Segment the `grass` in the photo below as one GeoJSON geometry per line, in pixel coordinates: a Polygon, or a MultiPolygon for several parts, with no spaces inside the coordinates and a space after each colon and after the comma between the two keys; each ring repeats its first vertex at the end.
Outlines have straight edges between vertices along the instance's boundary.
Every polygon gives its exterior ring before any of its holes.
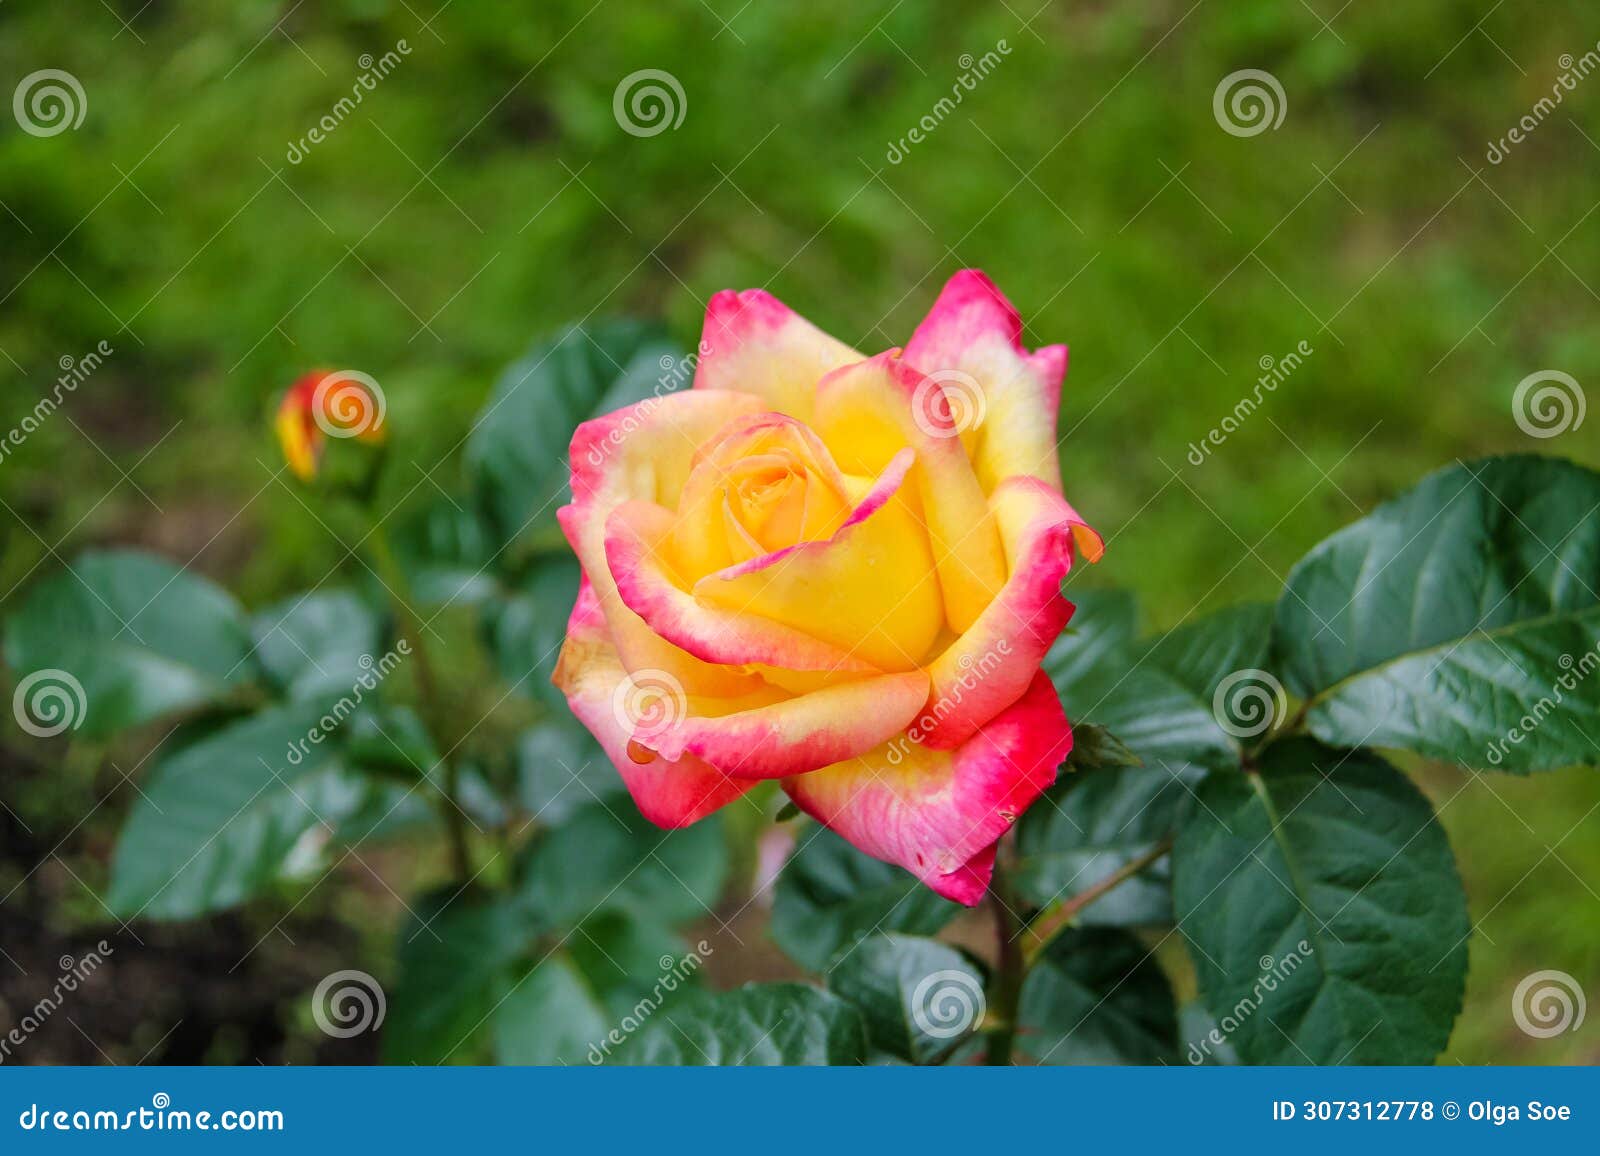
{"type": "MultiPolygon", "coordinates": [[[[966,3],[743,5],[740,0],[559,0],[507,15],[494,5],[412,3],[349,0],[312,5],[131,3],[0,10],[0,74],[10,86],[40,67],[70,70],[88,96],[83,126],[50,138],[0,131],[0,427],[16,424],[71,358],[107,341],[115,351],[53,418],[0,461],[3,601],[86,544],[138,541],[225,578],[254,605],[321,579],[346,552],[285,485],[267,427],[275,392],[313,364],[360,367],[384,384],[402,475],[391,500],[412,505],[455,478],[461,441],[497,370],[538,334],[585,315],[659,313],[691,342],[706,298],[718,288],[762,285],[867,352],[902,343],[953,269],[984,267],[1017,302],[1033,343],[1067,341],[1073,350],[1061,421],[1067,494],[1111,540],[1107,561],[1081,582],[1137,588],[1151,627],[1170,626],[1234,601],[1273,597],[1292,562],[1321,537],[1437,466],[1490,452],[1535,449],[1600,465],[1600,445],[1583,428],[1543,442],[1512,421],[1512,389],[1536,369],[1600,381],[1600,221],[1593,178],[1600,155],[1600,80],[1585,79],[1497,165],[1484,152],[1551,92],[1563,56],[1593,50],[1600,30],[1579,2],[1543,4],[1538,17],[1482,2],[1399,5],[1143,2],[1045,6],[966,3]],[[681,126],[644,139],[620,131],[611,103],[619,79],[643,67],[671,71],[687,98],[681,126]],[[1222,77],[1248,67],[1272,72],[1288,103],[1281,126],[1249,138],[1222,132],[1211,99],[1222,77]],[[1312,350],[1226,442],[1193,465],[1189,451],[1299,342],[1312,350]],[[380,56],[405,41],[397,65],[297,164],[285,155],[357,83],[363,52],[380,56]],[[972,56],[999,59],[948,113],[935,112],[972,56]],[[926,115],[936,126],[893,164],[886,154],[926,115]]],[[[1595,1029],[1542,1042],[1515,1031],[1507,1002],[1518,978],[1543,966],[1600,975],[1598,780],[1576,771],[1529,780],[1425,775],[1462,862],[1478,926],[1467,1009],[1448,1058],[1541,1062],[1600,1058],[1595,1029]]]]}

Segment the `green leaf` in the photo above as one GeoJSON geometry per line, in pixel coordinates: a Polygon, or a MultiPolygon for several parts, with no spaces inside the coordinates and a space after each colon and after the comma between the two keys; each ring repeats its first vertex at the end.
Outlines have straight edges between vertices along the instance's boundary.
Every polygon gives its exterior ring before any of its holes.
{"type": "Polygon", "coordinates": [[[427,1064],[476,1060],[478,1043],[502,999],[512,990],[514,965],[535,947],[537,924],[519,904],[506,897],[488,898],[451,886],[421,898],[398,936],[399,977],[389,998],[382,1043],[385,1062],[427,1064]]]}
{"type": "Polygon", "coordinates": [[[311,743],[308,736],[324,732],[320,705],[301,703],[272,708],[230,725],[161,759],[135,802],[119,838],[112,862],[108,904],[121,917],[186,918],[240,903],[278,875],[303,839],[324,844],[342,818],[359,804],[360,793],[339,761],[334,742],[311,743]]]}
{"type": "Polygon", "coordinates": [[[1141,766],[1143,761],[1107,728],[1080,722],[1072,727],[1073,746],[1066,763],[1067,768],[1072,771],[1141,766]]]}
{"type": "MultiPolygon", "coordinates": [[[[243,612],[231,596],[208,580],[152,555],[126,551],[84,553],[69,570],[38,583],[6,626],[6,660],[22,681],[39,671],[67,672],[83,690],[66,708],[83,737],[98,738],[170,712],[216,701],[234,686],[258,676],[250,660],[251,638],[243,612]]],[[[64,716],[41,714],[34,721],[53,728],[64,716]]],[[[39,683],[60,686],[64,681],[50,677],[39,683]]],[[[40,711],[51,704],[40,699],[40,711]]]]}
{"type": "Polygon", "coordinates": [[[490,597],[497,591],[497,580],[490,568],[499,560],[493,535],[478,512],[456,500],[440,494],[439,499],[401,519],[392,537],[395,555],[408,580],[412,599],[420,606],[474,605],[490,597]]]}
{"type": "Polygon", "coordinates": [[[515,755],[519,802],[534,820],[546,826],[559,825],[588,804],[600,799],[619,811],[628,805],[622,780],[600,746],[582,725],[568,715],[553,715],[523,733],[517,740],[515,755]]]}
{"type": "Polygon", "coordinates": [[[1058,685],[1069,717],[1107,728],[1147,764],[1235,766],[1246,741],[1263,733],[1284,712],[1281,691],[1265,671],[1271,607],[1252,604],[1229,608],[1149,640],[1125,642],[1100,652],[1094,665],[1074,673],[1068,684],[1058,685]],[[1248,713],[1252,707],[1264,708],[1258,717],[1248,713]]]}
{"type": "MultiPolygon", "coordinates": [[[[299,595],[255,616],[252,625],[257,657],[268,677],[282,693],[293,699],[305,700],[356,693],[368,682],[375,684],[386,671],[378,669],[382,632],[379,616],[354,592],[329,590],[299,595]]],[[[404,661],[404,656],[396,653],[391,661],[404,661]]]]}
{"type": "Polygon", "coordinates": [[[936,895],[908,873],[859,852],[840,837],[820,827],[808,825],[797,831],[797,848],[780,875],[776,888],[770,931],[777,944],[795,960],[814,971],[822,972],[841,949],[875,931],[895,931],[931,936],[962,911],[961,907],[936,895]]]}
{"type": "Polygon", "coordinates": [[[906,1060],[927,1063],[975,1032],[985,1012],[985,977],[977,965],[959,950],[931,939],[897,934],[875,934],[840,953],[829,968],[826,979],[829,989],[861,1010],[871,1046],[906,1060]]]}
{"type": "Polygon", "coordinates": [[[586,922],[565,937],[560,949],[551,953],[518,983],[494,1014],[495,1051],[498,1062],[521,1065],[602,1063],[614,1048],[668,1000],[679,998],[698,984],[700,970],[711,949],[703,940],[691,950],[668,931],[618,913],[606,912],[586,922]]]}
{"type": "Polygon", "coordinates": [[[705,916],[717,901],[727,874],[728,854],[720,823],[709,820],[678,831],[663,831],[642,818],[631,804],[622,799],[614,805],[601,802],[586,806],[563,825],[542,834],[531,846],[521,867],[520,895],[543,926],[562,926],[581,921],[603,908],[628,912],[659,923],[677,924],[705,916]]]}
{"type": "Polygon", "coordinates": [[[693,994],[664,1004],[643,1026],[612,1053],[611,1063],[638,1066],[699,1066],[854,1065],[863,1062],[868,1048],[861,1016],[851,1005],[826,992],[801,984],[752,985],[715,995],[693,994]]]}
{"type": "MultiPolygon", "coordinates": [[[[1193,788],[1205,772],[1186,764],[1175,771],[1159,766],[1109,769],[1065,777],[1025,814],[1018,828],[1015,884],[1022,897],[1038,908],[1075,896],[1147,852],[1181,825],[1192,804],[1193,788]]],[[[1139,926],[1172,923],[1170,871],[1165,856],[1085,908],[1077,920],[1084,925],[1139,926]]]]}
{"type": "Polygon", "coordinates": [[[1464,894],[1446,837],[1428,802],[1404,776],[1371,752],[1336,752],[1304,738],[1269,746],[1257,775],[1213,774],[1199,788],[1200,803],[1179,836],[1173,855],[1174,899],[1180,927],[1190,943],[1204,999],[1231,1044],[1246,1061],[1259,1064],[1428,1063],[1446,1044],[1464,992],[1469,926],[1464,894]]]}
{"type": "Polygon", "coordinates": [[[1318,737],[1334,745],[1395,747],[1466,765],[1525,772],[1600,761],[1600,678],[1593,678],[1600,656],[1600,474],[1563,461],[1516,455],[1447,468],[1321,543],[1292,570],[1274,622],[1274,653],[1291,689],[1308,701],[1307,726],[1318,737]]]}
{"type": "Polygon", "coordinates": [[[543,558],[530,567],[513,592],[484,601],[482,619],[484,635],[501,677],[516,691],[552,706],[565,715],[569,711],[563,695],[551,682],[566,633],[566,626],[578,593],[581,570],[575,558],[569,555],[543,558]]]}
{"type": "Polygon", "coordinates": [[[1078,697],[1074,692],[1078,683],[1092,673],[1098,665],[1119,648],[1135,638],[1137,630],[1137,604],[1133,593],[1123,590],[1086,590],[1068,595],[1076,608],[1066,630],[1060,635],[1047,654],[1042,665],[1060,693],[1069,701],[1078,697]]]}
{"type": "Polygon", "coordinates": [[[346,726],[346,756],[351,765],[363,771],[390,776],[408,782],[431,774],[440,762],[436,747],[422,719],[412,708],[404,706],[379,706],[361,710],[346,726]]]}
{"type": "Polygon", "coordinates": [[[467,442],[467,463],[502,543],[526,536],[555,536],[555,511],[568,478],[567,452],[574,429],[583,421],[646,397],[661,386],[663,358],[676,365],[677,352],[657,326],[634,321],[618,320],[568,328],[551,340],[537,343],[526,356],[510,366],[498,381],[467,442]]]}
{"type": "Polygon", "coordinates": [[[1019,1010],[1018,1048],[1040,1064],[1126,1063],[1149,1064],[1172,1062],[1177,1052],[1177,1014],[1171,989],[1152,952],[1127,932],[1103,928],[1070,928],[1052,940],[1025,980],[1019,1010]]]}

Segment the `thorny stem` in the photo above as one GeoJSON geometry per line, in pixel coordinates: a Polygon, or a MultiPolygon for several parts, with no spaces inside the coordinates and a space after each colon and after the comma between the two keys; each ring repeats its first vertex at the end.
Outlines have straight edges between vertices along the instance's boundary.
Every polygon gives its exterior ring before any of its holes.
{"type": "Polygon", "coordinates": [[[389,590],[400,636],[410,645],[415,663],[417,689],[423,716],[433,742],[442,753],[443,782],[437,789],[440,815],[448,833],[453,870],[463,884],[474,877],[464,813],[460,806],[460,771],[455,759],[436,678],[420,623],[411,607],[408,585],[380,522],[374,525],[370,537],[373,555],[383,582],[389,590]]]}
{"type": "Polygon", "coordinates": [[[1169,834],[1143,853],[1083,891],[1048,908],[1032,920],[1022,934],[1027,942],[1022,951],[1025,967],[1031,967],[1052,939],[1074,922],[1084,909],[1124,882],[1143,871],[1168,853],[1173,845],[1173,837],[1169,834]]]}

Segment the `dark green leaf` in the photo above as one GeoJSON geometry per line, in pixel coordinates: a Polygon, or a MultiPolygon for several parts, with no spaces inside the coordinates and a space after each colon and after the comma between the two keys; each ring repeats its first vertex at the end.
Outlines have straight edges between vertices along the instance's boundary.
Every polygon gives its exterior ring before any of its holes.
{"type": "Polygon", "coordinates": [[[504,555],[498,555],[491,533],[466,497],[458,501],[441,495],[438,500],[401,520],[393,536],[395,554],[408,579],[412,598],[419,606],[472,605],[489,598],[497,590],[497,580],[492,568],[504,555]]]}
{"type": "Polygon", "coordinates": [[[665,1003],[639,1031],[613,1052],[610,1063],[635,1066],[674,1065],[704,1066],[857,1065],[865,1059],[867,1044],[861,1016],[851,1005],[823,991],[801,984],[752,985],[715,995],[691,994],[665,1003]]]}
{"type": "Polygon", "coordinates": [[[439,762],[437,750],[420,716],[411,707],[382,707],[363,709],[349,721],[346,732],[346,756],[351,765],[360,770],[410,780],[430,775],[439,762]]]}
{"type": "Polygon", "coordinates": [[[957,949],[930,939],[890,933],[872,935],[840,953],[826,973],[829,989],[861,1010],[871,1046],[912,1062],[930,1062],[976,1030],[985,1012],[985,978],[977,965],[957,949]]]}
{"type": "Polygon", "coordinates": [[[294,597],[255,616],[252,626],[258,660],[275,687],[291,698],[305,700],[346,694],[369,693],[387,673],[390,662],[404,662],[404,654],[380,655],[381,625],[378,615],[358,596],[348,591],[320,591],[294,597]]]}
{"type": "Polygon", "coordinates": [[[963,909],[939,897],[906,872],[860,853],[837,835],[810,824],[797,831],[797,849],[782,870],[776,889],[770,933],[782,949],[797,961],[814,971],[823,971],[839,950],[874,931],[895,931],[926,935],[936,932],[963,909]]]}
{"type": "Polygon", "coordinates": [[[703,941],[690,950],[672,933],[613,911],[588,920],[563,938],[562,946],[537,965],[513,990],[494,1015],[497,1060],[513,1064],[600,1063],[667,1001],[682,997],[698,985],[700,969],[711,949],[703,941]]]}
{"type": "Polygon", "coordinates": [[[1190,943],[1204,998],[1235,1050],[1251,1063],[1428,1063],[1445,1045],[1463,996],[1469,928],[1465,900],[1450,848],[1428,802],[1404,776],[1370,752],[1336,752],[1304,738],[1268,747],[1258,775],[1213,774],[1199,787],[1200,802],[1180,835],[1173,855],[1174,899],[1180,926],[1190,943]]]}
{"type": "Polygon", "coordinates": [[[547,826],[558,825],[580,809],[598,800],[607,801],[616,811],[631,805],[624,797],[623,782],[607,756],[584,727],[564,712],[545,719],[519,736],[515,753],[519,801],[535,821],[547,826]]]}
{"type": "Polygon", "coordinates": [[[1067,685],[1059,686],[1069,718],[1106,727],[1147,764],[1236,766],[1243,746],[1282,717],[1285,702],[1275,682],[1264,672],[1271,608],[1263,605],[1243,605],[1221,611],[1149,640],[1126,642],[1101,651],[1093,665],[1076,671],[1067,685]]]}
{"type": "Polygon", "coordinates": [[[310,742],[313,733],[325,733],[319,705],[302,703],[272,708],[231,725],[160,760],[133,807],[119,839],[112,865],[108,904],[121,916],[184,918],[236,904],[279,875],[302,840],[324,844],[340,821],[360,803],[360,790],[339,763],[334,742],[310,742]]]}
{"type": "Polygon", "coordinates": [[[450,886],[418,901],[398,940],[399,977],[389,999],[383,1037],[383,1054],[386,1062],[428,1064],[477,1060],[477,1044],[500,1003],[512,990],[514,965],[534,947],[537,925],[517,903],[505,898],[488,898],[450,886]]]}
{"type": "Polygon", "coordinates": [[[1072,928],[1055,937],[1029,973],[1024,985],[1019,1013],[1018,1048],[1040,1064],[1120,1063],[1143,1064],[1170,1063],[1177,1054],[1177,1015],[1171,989],[1153,954],[1128,932],[1102,928],[1072,928]]]}
{"type": "Polygon", "coordinates": [[[663,358],[675,366],[677,352],[658,327],[639,322],[619,320],[569,328],[551,340],[539,343],[503,373],[467,441],[467,462],[502,543],[530,535],[554,535],[555,513],[568,478],[567,453],[572,434],[580,422],[649,396],[663,378],[663,358]]]}
{"type": "MultiPolygon", "coordinates": [[[[1123,590],[1087,590],[1068,594],[1076,608],[1066,630],[1059,636],[1044,659],[1043,667],[1067,702],[1076,700],[1075,687],[1116,650],[1134,639],[1137,632],[1137,605],[1133,593],[1123,590]]],[[[1076,714],[1068,714],[1076,722],[1076,714]]]]}
{"type": "MultiPolygon", "coordinates": [[[[1018,828],[1016,883],[1019,893],[1036,908],[1073,897],[1147,852],[1178,827],[1191,806],[1193,787],[1205,772],[1186,765],[1175,771],[1161,766],[1109,769],[1065,777],[1025,814],[1018,828]]],[[[1171,923],[1169,860],[1164,857],[1085,908],[1078,921],[1087,925],[1133,926],[1171,923]]]]}
{"type": "Polygon", "coordinates": [[[578,593],[581,570],[574,556],[567,555],[542,558],[532,565],[513,592],[486,600],[483,607],[483,630],[501,677],[516,691],[544,702],[566,715],[568,709],[563,695],[550,683],[566,632],[566,625],[578,593]]]}
{"type": "Polygon", "coordinates": [[[1525,772],[1600,761],[1600,678],[1592,677],[1600,661],[1600,474],[1563,461],[1519,455],[1450,467],[1323,542],[1293,569],[1273,624],[1275,655],[1291,689],[1308,700],[1307,726],[1320,738],[1335,745],[1396,747],[1467,765],[1525,772]]]}
{"type": "Polygon", "coordinates": [[[51,671],[32,685],[65,687],[71,700],[25,697],[38,704],[34,723],[54,731],[69,720],[86,737],[102,737],[169,712],[216,701],[234,685],[258,677],[250,656],[250,632],[242,611],[230,595],[206,579],[152,555],[124,551],[85,553],[69,570],[38,583],[6,626],[6,659],[22,683],[39,671],[51,671]],[[59,676],[60,671],[71,676],[83,693],[59,676]]]}
{"type": "Polygon", "coordinates": [[[1073,745],[1066,764],[1067,768],[1072,771],[1141,766],[1143,761],[1107,728],[1080,722],[1072,727],[1073,745]]]}
{"type": "Polygon", "coordinates": [[[577,812],[566,824],[542,834],[530,849],[521,868],[520,894],[543,926],[560,926],[584,920],[603,908],[628,912],[659,923],[676,924],[705,916],[718,899],[727,873],[728,854],[720,823],[708,820],[678,831],[664,831],[648,823],[628,801],[619,799],[615,804],[594,803],[577,812]]]}

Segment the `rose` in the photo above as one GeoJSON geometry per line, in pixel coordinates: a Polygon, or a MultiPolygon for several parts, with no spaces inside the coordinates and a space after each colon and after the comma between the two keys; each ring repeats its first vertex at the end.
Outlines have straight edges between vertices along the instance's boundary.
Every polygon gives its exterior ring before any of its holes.
{"type": "Polygon", "coordinates": [[[381,387],[371,377],[355,371],[318,369],[302,375],[284,394],[275,417],[275,430],[285,460],[297,477],[309,483],[317,475],[327,437],[352,438],[371,444],[382,444],[386,434],[385,419],[386,401],[381,387]]]}
{"type": "Polygon", "coordinates": [[[617,767],[643,815],[664,828],[691,824],[767,779],[776,779],[800,808],[869,854],[905,867],[943,896],[974,905],[989,885],[997,841],[1051,782],[1071,747],[1071,729],[1040,661],[1074,609],[1059,591],[1077,549],[1097,560],[1103,545],[1061,496],[1054,427],[1068,351],[1061,345],[1026,351],[1016,310],[983,274],[966,270],[953,277],[906,347],[867,358],[822,332],[763,291],[720,292],[710,300],[693,390],[654,398],[580,425],[570,447],[573,500],[559,520],[585,571],[554,680],[617,767]]]}

